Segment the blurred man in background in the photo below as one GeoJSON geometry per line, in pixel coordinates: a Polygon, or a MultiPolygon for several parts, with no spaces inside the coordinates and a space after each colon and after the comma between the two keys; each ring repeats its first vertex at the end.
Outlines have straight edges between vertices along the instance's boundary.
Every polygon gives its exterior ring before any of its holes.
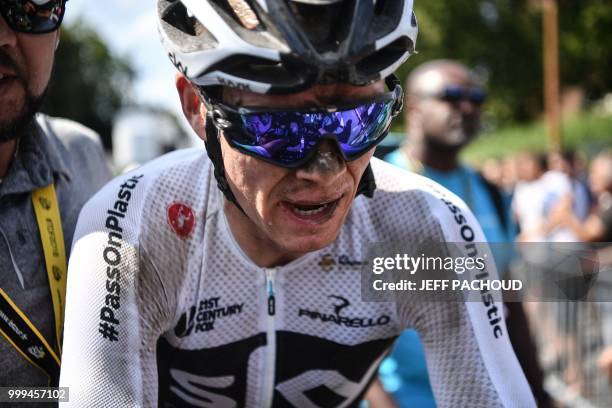
{"type": "MultiPolygon", "coordinates": [[[[420,66],[407,78],[406,113],[408,136],[407,143],[387,156],[386,160],[400,167],[423,174],[444,186],[464,200],[472,210],[482,227],[488,243],[509,243],[514,241],[514,229],[511,223],[509,197],[472,168],[460,163],[459,154],[474,138],[480,130],[481,107],[487,97],[473,72],[458,62],[446,60],[436,60],[420,66]]],[[[394,397],[401,406],[431,407],[435,406],[429,383],[422,346],[417,334],[413,331],[408,331],[400,337],[390,358],[382,365],[381,374],[388,388],[395,390],[394,397]]],[[[508,330],[516,352],[540,406],[547,406],[550,400],[542,387],[542,375],[536,360],[535,348],[530,338],[526,319],[520,303],[508,303],[508,330]]],[[[494,253],[500,276],[504,277],[510,261],[509,251],[496,251],[493,244],[494,253]]]]}
{"type": "Polygon", "coordinates": [[[97,135],[87,128],[67,120],[53,119],[37,113],[48,85],[59,40],[58,30],[65,12],[65,0],[38,0],[33,2],[3,1],[0,7],[0,150],[0,318],[0,364],[3,369],[0,375],[0,386],[38,386],[57,385],[58,378],[66,273],[66,257],[81,206],[110,176],[97,135]]]}

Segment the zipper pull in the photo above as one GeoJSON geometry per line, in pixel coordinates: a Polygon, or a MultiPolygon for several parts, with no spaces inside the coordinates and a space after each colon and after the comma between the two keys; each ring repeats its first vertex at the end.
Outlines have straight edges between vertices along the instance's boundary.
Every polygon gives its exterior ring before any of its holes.
{"type": "Polygon", "coordinates": [[[266,270],[267,294],[268,292],[268,313],[271,317],[275,315],[275,303],[274,280],[274,274],[275,270],[266,270]]]}

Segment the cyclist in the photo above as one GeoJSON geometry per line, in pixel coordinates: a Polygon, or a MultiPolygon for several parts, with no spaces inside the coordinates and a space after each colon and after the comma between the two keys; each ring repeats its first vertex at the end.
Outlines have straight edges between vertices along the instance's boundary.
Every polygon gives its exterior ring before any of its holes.
{"type": "Polygon", "coordinates": [[[186,118],[206,145],[207,156],[201,149],[173,152],[108,184],[82,211],[70,267],[64,360],[61,384],[70,387],[70,400],[80,405],[254,407],[281,406],[357,406],[391,344],[404,328],[416,327],[424,338],[434,393],[441,406],[534,406],[533,398],[509,344],[503,322],[493,331],[482,303],[363,302],[361,295],[360,272],[368,243],[429,238],[436,241],[461,241],[455,217],[459,211],[478,240],[483,234],[465,204],[432,183],[371,158],[375,146],[387,133],[391,120],[401,109],[402,90],[392,73],[414,50],[417,28],[411,1],[285,0],[230,1],[160,0],[158,6],[160,32],[165,49],[180,72],[176,84],[186,118]]]}

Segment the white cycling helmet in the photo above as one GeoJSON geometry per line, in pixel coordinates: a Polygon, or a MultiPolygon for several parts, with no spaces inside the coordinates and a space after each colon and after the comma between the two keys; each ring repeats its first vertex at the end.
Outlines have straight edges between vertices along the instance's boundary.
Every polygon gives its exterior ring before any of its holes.
{"type": "Polygon", "coordinates": [[[317,83],[340,82],[361,85],[385,78],[394,72],[414,51],[418,29],[413,10],[413,0],[158,0],[158,21],[162,42],[173,64],[194,84],[202,86],[228,86],[246,89],[259,93],[290,93],[305,89],[317,83]]]}

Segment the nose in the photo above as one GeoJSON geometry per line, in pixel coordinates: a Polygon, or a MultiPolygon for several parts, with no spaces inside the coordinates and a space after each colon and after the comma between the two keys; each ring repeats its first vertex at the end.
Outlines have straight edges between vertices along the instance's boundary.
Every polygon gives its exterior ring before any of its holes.
{"type": "Polygon", "coordinates": [[[339,179],[347,170],[347,166],[346,162],[339,153],[335,144],[329,140],[325,140],[319,147],[314,157],[307,163],[296,170],[296,178],[323,185],[331,185],[339,179]]]}
{"type": "Polygon", "coordinates": [[[480,109],[479,105],[469,100],[461,100],[458,106],[461,113],[466,116],[469,116],[477,114],[480,110],[480,109]]]}
{"type": "Polygon", "coordinates": [[[0,17],[0,47],[13,47],[16,45],[17,39],[16,33],[10,28],[6,22],[4,17],[0,17]]]}

